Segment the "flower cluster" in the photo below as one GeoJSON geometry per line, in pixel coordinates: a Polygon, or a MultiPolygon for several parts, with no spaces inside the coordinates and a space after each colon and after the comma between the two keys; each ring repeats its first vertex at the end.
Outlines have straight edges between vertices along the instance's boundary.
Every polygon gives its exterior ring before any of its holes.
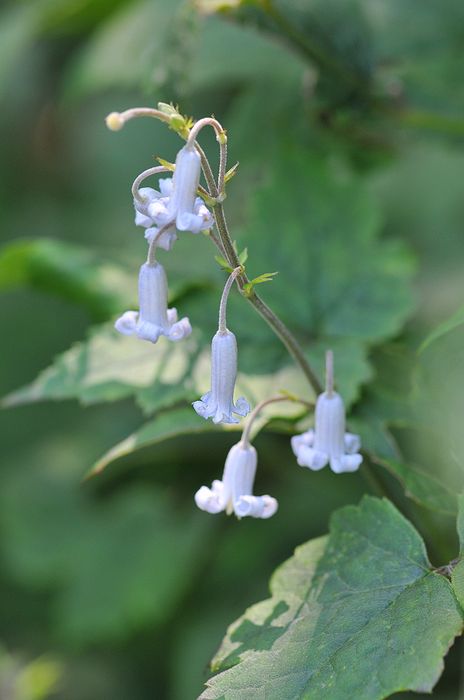
{"type": "MultiPolygon", "coordinates": [[[[166,275],[163,267],[155,258],[156,247],[169,251],[177,239],[177,231],[188,231],[196,233],[212,227],[213,221],[212,216],[201,198],[197,196],[200,174],[200,157],[193,145],[187,145],[178,153],[173,178],[160,179],[159,191],[148,187],[136,188],[134,192],[135,224],[146,228],[145,237],[150,246],[147,262],[141,266],[139,274],[139,311],[126,311],[115,323],[116,330],[125,335],[135,335],[139,338],[155,343],[163,335],[173,341],[178,341],[190,335],[192,329],[188,318],[178,319],[176,309],[168,309],[168,289],[166,275]]],[[[165,169],[163,167],[150,169],[136,179],[137,184],[149,175],[165,169]]]]}
{"type": "MultiPolygon", "coordinates": [[[[216,120],[207,118],[194,124],[184,118],[171,106],[161,105],[164,110],[138,109],[109,115],[107,125],[116,131],[132,116],[155,116],[169,122],[186,140],[186,144],[177,154],[172,178],[159,178],[159,189],[139,186],[147,177],[164,173],[172,167],[158,166],[145,171],[136,178],[132,187],[135,211],[135,223],[145,229],[145,237],[149,245],[147,260],[140,268],[138,286],[139,310],[125,312],[114,324],[120,333],[156,343],[162,335],[175,343],[190,335],[192,330],[188,317],[178,320],[177,309],[168,307],[168,285],[164,268],[156,258],[156,248],[171,250],[180,232],[198,233],[213,227],[213,217],[198,192],[205,192],[200,186],[200,175],[204,154],[196,144],[196,136],[204,125],[214,126],[218,142],[222,145],[220,168],[216,194],[224,195],[225,171],[225,132],[216,120]]],[[[316,400],[314,428],[291,438],[291,445],[299,465],[318,471],[328,464],[334,473],[354,472],[362,462],[359,437],[345,431],[345,410],[342,398],[334,389],[332,352],[326,355],[326,387],[316,400]]],[[[257,453],[249,439],[252,424],[262,408],[273,401],[299,400],[281,396],[262,401],[253,411],[245,427],[240,441],[231,448],[226,458],[222,479],[213,481],[211,487],[203,486],[195,493],[195,502],[201,510],[215,514],[223,511],[241,518],[248,516],[265,519],[275,514],[278,508],[276,499],[268,495],[254,496],[253,489],[257,465],[257,453]]],[[[215,423],[236,424],[250,412],[250,405],[244,397],[234,398],[237,370],[237,342],[234,333],[227,328],[226,317],[228,296],[235,281],[244,290],[257,281],[237,280],[245,271],[240,264],[229,274],[220,300],[218,329],[213,337],[211,347],[211,389],[192,405],[198,415],[215,423]]],[[[228,248],[223,242],[213,238],[222,253],[228,248]]]]}

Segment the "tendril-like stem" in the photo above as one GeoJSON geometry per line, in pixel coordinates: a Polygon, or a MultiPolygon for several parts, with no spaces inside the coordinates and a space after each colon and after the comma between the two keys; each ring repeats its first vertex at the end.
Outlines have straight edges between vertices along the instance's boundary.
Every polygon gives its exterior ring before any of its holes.
{"type": "Polygon", "coordinates": [[[329,397],[333,395],[334,389],[334,369],[333,354],[332,350],[327,350],[326,355],[325,361],[326,361],[325,373],[326,389],[326,393],[329,397]]]}
{"type": "Polygon", "coordinates": [[[139,191],[139,187],[142,182],[150,176],[160,174],[164,172],[171,172],[167,167],[159,165],[148,169],[139,174],[134,181],[132,185],[131,189],[134,199],[136,199],[143,204],[143,197],[140,196],[139,191]]]}
{"type": "Polygon", "coordinates": [[[299,403],[307,407],[312,407],[312,405],[305,401],[296,397],[293,397],[289,395],[282,395],[268,398],[258,403],[249,416],[243,431],[241,441],[246,446],[248,446],[250,441],[249,439],[252,426],[257,417],[263,408],[273,403],[284,401],[299,403]]]}
{"type": "Polygon", "coordinates": [[[227,280],[224,287],[220,302],[219,313],[219,327],[218,329],[220,334],[226,333],[227,329],[226,321],[227,303],[230,290],[235,280],[243,271],[243,268],[240,264],[237,268],[232,271],[227,280]]]}

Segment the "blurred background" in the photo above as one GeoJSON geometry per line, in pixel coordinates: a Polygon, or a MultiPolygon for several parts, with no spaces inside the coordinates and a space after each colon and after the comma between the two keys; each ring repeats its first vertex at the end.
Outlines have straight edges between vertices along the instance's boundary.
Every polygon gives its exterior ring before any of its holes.
{"type": "MultiPolygon", "coordinates": [[[[209,663],[227,627],[247,606],[267,596],[270,573],[302,542],[327,532],[331,511],[368,493],[388,494],[421,531],[436,566],[457,555],[454,494],[463,487],[463,273],[464,5],[458,0],[311,0],[188,1],[172,0],[5,0],[0,11],[0,70],[2,150],[0,200],[1,381],[0,550],[0,699],[5,700],[186,700],[199,696],[209,663]],[[112,332],[112,318],[135,306],[137,269],[146,253],[142,230],[134,226],[130,184],[158,155],[172,162],[181,142],[166,126],[151,120],[132,121],[118,135],[105,130],[105,114],[133,106],[154,105],[159,101],[178,104],[181,112],[197,118],[213,113],[229,131],[230,165],[241,163],[229,185],[226,211],[239,251],[248,247],[250,275],[280,271],[261,293],[295,331],[319,373],[325,348],[334,348],[338,382],[370,458],[356,475],[298,470],[287,439],[300,415],[276,413],[256,442],[260,464],[255,492],[276,495],[281,509],[271,521],[243,521],[197,512],[192,496],[199,486],[221,476],[225,455],[238,436],[202,423],[187,406],[208,383],[207,347],[216,322],[217,303],[224,278],[206,237],[183,235],[171,253],[163,255],[173,302],[196,329],[186,345],[146,347],[112,332]],[[83,477],[99,459],[104,473],[83,482],[83,477]]],[[[277,341],[237,294],[231,299],[229,325],[238,335],[242,389],[251,400],[303,383],[277,341]]],[[[460,698],[460,644],[451,651],[436,697],[460,698]]],[[[202,132],[202,143],[214,164],[218,161],[214,137],[202,132]]]]}

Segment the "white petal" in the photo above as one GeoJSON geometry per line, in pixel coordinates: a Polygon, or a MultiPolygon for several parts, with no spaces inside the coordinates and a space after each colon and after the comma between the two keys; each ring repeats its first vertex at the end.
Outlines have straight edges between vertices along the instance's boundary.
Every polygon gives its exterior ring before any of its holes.
{"type": "Polygon", "coordinates": [[[163,178],[159,180],[159,185],[160,191],[164,198],[165,197],[170,197],[172,193],[173,185],[173,183],[172,178],[163,178]]]}
{"type": "Polygon", "coordinates": [[[167,224],[167,222],[173,219],[167,207],[164,199],[160,199],[150,204],[147,208],[147,214],[156,222],[158,226],[162,226],[167,224]]]}
{"type": "Polygon", "coordinates": [[[180,226],[182,215],[186,213],[193,213],[194,204],[200,176],[201,164],[200,157],[195,148],[185,145],[178,153],[176,157],[175,171],[173,176],[172,191],[170,198],[169,208],[171,216],[177,218],[176,223],[178,230],[182,230],[180,226]]]}
{"type": "Polygon", "coordinates": [[[361,445],[361,441],[359,436],[355,434],[349,433],[345,433],[344,438],[344,443],[345,449],[348,454],[353,454],[359,452],[361,445]]]}
{"type": "Polygon", "coordinates": [[[167,315],[168,323],[171,325],[177,322],[178,318],[177,309],[173,307],[167,310],[167,315]]]}
{"type": "Polygon", "coordinates": [[[114,325],[115,329],[122,334],[127,335],[132,335],[136,332],[136,328],[138,316],[138,312],[134,311],[126,311],[121,317],[117,319],[114,325]]]}
{"type": "Polygon", "coordinates": [[[153,220],[148,216],[138,211],[136,211],[135,222],[136,225],[148,228],[153,225],[153,220]]]}
{"type": "Polygon", "coordinates": [[[327,453],[320,452],[312,448],[303,445],[299,450],[297,456],[297,461],[300,466],[308,467],[312,470],[317,471],[326,466],[329,460],[327,453]]]}
{"type": "Polygon", "coordinates": [[[201,510],[214,514],[216,514],[224,510],[218,491],[215,492],[203,485],[196,493],[194,497],[196,504],[201,510]]]}
{"type": "Polygon", "coordinates": [[[301,446],[305,446],[312,447],[314,444],[314,431],[315,430],[311,429],[306,432],[298,435],[293,436],[291,439],[291,447],[296,457],[301,446]]]}
{"type": "Polygon", "coordinates": [[[177,235],[174,227],[168,229],[161,234],[157,240],[156,245],[161,248],[167,251],[171,250],[174,244],[177,239],[177,235]]]}
{"type": "Polygon", "coordinates": [[[258,497],[256,496],[245,496],[240,497],[234,504],[234,511],[238,517],[244,517],[248,516],[265,519],[274,515],[278,508],[277,500],[267,495],[258,497]]]}
{"type": "Polygon", "coordinates": [[[353,472],[357,470],[362,462],[362,456],[359,454],[355,454],[351,455],[345,455],[338,459],[331,459],[330,464],[331,469],[334,473],[353,472]]]}
{"type": "MultiPolygon", "coordinates": [[[[177,342],[191,334],[192,328],[188,318],[184,316],[184,318],[177,322],[172,324],[169,332],[166,336],[172,341],[177,342]]],[[[176,316],[177,318],[177,311],[176,316]]]]}
{"type": "Polygon", "coordinates": [[[150,218],[151,225],[150,223],[150,227],[146,229],[144,236],[148,243],[151,243],[157,234],[159,230],[157,227],[152,226],[153,222],[150,218]]]}
{"type": "Polygon", "coordinates": [[[218,408],[212,418],[212,422],[216,424],[222,423],[227,424],[238,424],[239,420],[232,415],[232,412],[226,412],[218,408]]]}
{"type": "Polygon", "coordinates": [[[206,228],[203,218],[192,213],[188,212],[184,212],[177,216],[176,223],[178,230],[183,231],[188,231],[194,234],[198,234],[199,233],[206,228]]]}
{"type": "Polygon", "coordinates": [[[216,411],[216,407],[210,405],[209,398],[207,399],[202,398],[202,399],[196,401],[192,403],[193,408],[198,415],[206,419],[210,418],[214,415],[216,411]]]}
{"type": "Polygon", "coordinates": [[[148,321],[139,320],[136,330],[137,335],[140,339],[147,340],[155,344],[163,333],[163,328],[156,324],[152,323],[148,321]]]}
{"type": "Polygon", "coordinates": [[[240,397],[235,403],[235,408],[234,406],[233,412],[243,417],[245,417],[250,411],[250,405],[247,400],[243,397],[240,397]]]}

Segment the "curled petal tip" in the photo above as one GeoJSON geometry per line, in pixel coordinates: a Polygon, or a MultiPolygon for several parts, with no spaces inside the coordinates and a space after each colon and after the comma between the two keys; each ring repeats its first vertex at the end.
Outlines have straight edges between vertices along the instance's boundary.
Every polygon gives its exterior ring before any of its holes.
{"type": "MultiPolygon", "coordinates": [[[[172,324],[168,337],[171,341],[176,342],[181,340],[191,334],[192,328],[188,318],[186,317],[177,322],[172,324]]],[[[177,311],[176,316],[177,318],[177,311]]]]}
{"type": "Polygon", "coordinates": [[[136,329],[138,314],[136,311],[126,311],[122,316],[117,319],[114,325],[115,329],[120,333],[124,335],[133,335],[136,331],[136,329]]]}
{"type": "Polygon", "coordinates": [[[218,493],[216,493],[207,487],[203,485],[196,493],[194,497],[195,503],[202,510],[214,514],[220,513],[223,509],[218,493]]]}
{"type": "Polygon", "coordinates": [[[239,415],[243,417],[247,416],[250,411],[250,405],[248,401],[243,397],[240,397],[235,403],[235,405],[234,412],[239,415]]]}

